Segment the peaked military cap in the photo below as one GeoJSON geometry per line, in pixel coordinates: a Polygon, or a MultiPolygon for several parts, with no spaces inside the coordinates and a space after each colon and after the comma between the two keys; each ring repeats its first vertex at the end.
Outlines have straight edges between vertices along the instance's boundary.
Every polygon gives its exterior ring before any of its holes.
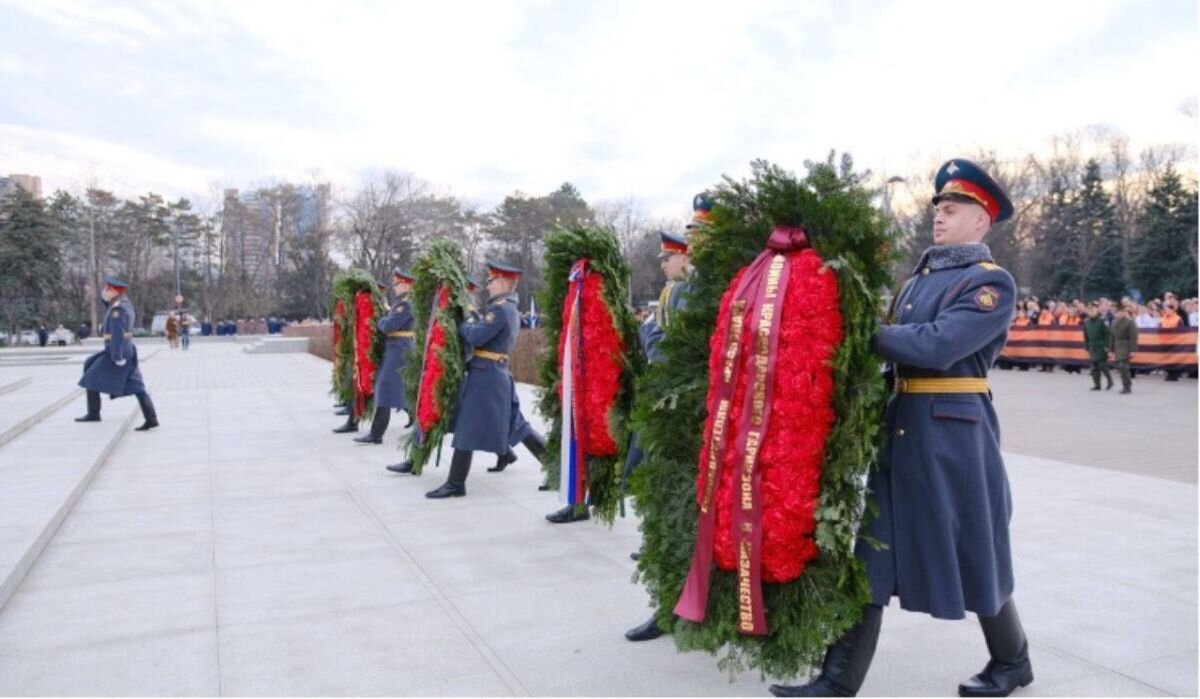
{"type": "Polygon", "coordinates": [[[660,241],[660,251],[658,255],[658,259],[664,259],[675,254],[687,254],[689,251],[687,239],[680,235],[671,233],[664,231],[659,231],[660,241]]]}
{"type": "Polygon", "coordinates": [[[392,273],[394,281],[403,281],[411,283],[415,282],[415,276],[409,271],[399,268],[394,268],[392,273]]]}
{"type": "Polygon", "coordinates": [[[993,222],[1001,222],[1011,217],[1013,213],[1013,206],[1004,190],[978,165],[966,159],[954,159],[946,162],[938,171],[935,180],[935,195],[932,200],[935,206],[942,198],[979,204],[986,210],[993,222]]]}
{"type": "Polygon", "coordinates": [[[488,261],[487,265],[488,277],[489,281],[496,278],[519,279],[524,271],[520,268],[501,263],[488,261]]]}
{"type": "Polygon", "coordinates": [[[692,205],[693,213],[691,222],[685,227],[688,229],[695,229],[709,222],[714,203],[710,195],[706,192],[702,192],[694,195],[692,205]]]}
{"type": "Polygon", "coordinates": [[[478,290],[482,287],[474,277],[468,276],[467,279],[467,287],[466,287],[469,292],[478,290]]]}
{"type": "Polygon", "coordinates": [[[106,275],[103,280],[106,286],[112,287],[123,290],[128,288],[130,285],[129,283],[120,279],[113,275],[106,275]]]}

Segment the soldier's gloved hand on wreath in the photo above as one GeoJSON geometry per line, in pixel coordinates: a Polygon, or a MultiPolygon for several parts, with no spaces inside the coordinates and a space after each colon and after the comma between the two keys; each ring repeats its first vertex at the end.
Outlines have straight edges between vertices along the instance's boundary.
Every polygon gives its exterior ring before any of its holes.
{"type": "Polygon", "coordinates": [[[127,360],[123,359],[120,359],[115,361],[116,366],[123,366],[126,364],[127,360]]]}

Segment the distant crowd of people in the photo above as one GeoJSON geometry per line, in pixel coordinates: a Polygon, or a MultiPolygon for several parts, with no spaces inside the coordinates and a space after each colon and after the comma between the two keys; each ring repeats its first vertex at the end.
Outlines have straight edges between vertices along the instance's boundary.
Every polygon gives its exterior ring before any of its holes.
{"type": "MultiPolygon", "coordinates": [[[[1101,376],[1106,380],[1106,388],[1112,388],[1113,381],[1109,371],[1110,363],[1114,363],[1120,374],[1122,385],[1121,393],[1131,393],[1131,377],[1140,373],[1150,373],[1147,369],[1135,370],[1130,365],[1138,346],[1138,330],[1200,328],[1200,301],[1194,297],[1180,301],[1174,293],[1167,292],[1142,304],[1127,295],[1116,303],[1104,296],[1086,303],[1079,299],[1068,301],[1053,299],[1042,302],[1035,296],[1026,297],[1019,302],[1014,312],[1013,327],[1039,326],[1068,327],[1078,326],[1088,353],[1094,390],[1101,390],[1101,376]]],[[[1183,375],[1195,376],[1195,371],[1167,368],[1164,372],[1167,381],[1176,381],[1183,375]]],[[[1080,373],[1083,367],[1063,365],[1067,373],[1080,373]]],[[[1039,371],[1053,372],[1056,364],[1039,365],[1039,371]]],[[[1019,370],[1028,370],[1029,365],[1019,365],[1019,370]]]]}
{"type": "MultiPolygon", "coordinates": [[[[1118,304],[1104,296],[1095,300],[1101,316],[1111,325],[1119,309],[1125,309],[1139,329],[1158,328],[1200,327],[1200,301],[1196,298],[1184,299],[1181,303],[1174,293],[1166,291],[1161,298],[1155,298],[1143,304],[1135,302],[1130,296],[1124,296],[1118,304]]],[[[1081,325],[1087,316],[1087,305],[1078,298],[1071,301],[1052,299],[1042,302],[1035,296],[1030,296],[1020,301],[1014,315],[1014,326],[1044,326],[1053,325],[1066,326],[1081,325]]]]}

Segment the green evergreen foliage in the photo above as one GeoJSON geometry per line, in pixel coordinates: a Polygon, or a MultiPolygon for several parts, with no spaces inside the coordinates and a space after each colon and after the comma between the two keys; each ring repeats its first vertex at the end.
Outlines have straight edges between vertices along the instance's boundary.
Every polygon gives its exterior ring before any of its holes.
{"type": "Polygon", "coordinates": [[[853,555],[855,536],[864,514],[864,480],[881,444],[880,418],[887,392],[871,342],[882,312],[878,291],[890,285],[888,250],[895,249],[883,216],[870,204],[874,193],[866,188],[847,155],[836,166],[832,153],[826,162],[808,164],[803,179],[763,160],[752,163],[752,178],[741,182],[727,178],[711,192],[716,204],[710,224],[691,236],[691,259],[695,269],[687,308],[680,311],[661,345],[667,360],[649,366],[637,387],[633,424],[647,457],[632,479],[638,508],[643,516],[644,543],[638,574],[650,593],[659,625],[672,631],[679,649],[725,653],[719,664],[730,672],[754,667],[767,676],[790,677],[819,664],[827,646],[858,621],[870,595],[862,562],[853,555]],[[764,638],[737,634],[736,575],[714,570],[706,622],[698,624],[679,620],[671,613],[688,572],[697,524],[696,475],[705,414],[709,338],[714,329],[720,298],[736,271],[755,259],[775,225],[801,225],[808,231],[814,247],[838,277],[845,338],[834,359],[836,422],[828,440],[817,517],[816,541],[821,552],[797,581],[763,588],[770,634],[764,638]]]}
{"type": "Polygon", "coordinates": [[[1080,287],[1082,277],[1075,252],[1079,246],[1079,230],[1074,195],[1065,173],[1051,172],[1048,190],[1041,200],[1041,214],[1033,228],[1032,234],[1036,249],[1034,264],[1034,292],[1043,298],[1061,295],[1074,295],[1080,287]]]}
{"type": "Polygon", "coordinates": [[[1131,280],[1147,299],[1157,297],[1170,290],[1181,297],[1195,296],[1197,292],[1197,192],[1194,187],[1188,192],[1174,167],[1168,166],[1150,188],[1140,213],[1139,232],[1133,241],[1129,267],[1131,280]]]}
{"type": "MultiPolygon", "coordinates": [[[[365,270],[352,268],[335,275],[333,283],[333,297],[331,312],[339,300],[344,303],[346,311],[338,344],[333,350],[337,358],[334,366],[342,369],[341,376],[335,376],[334,394],[338,401],[353,406],[355,396],[354,381],[354,330],[357,324],[355,298],[359,291],[370,291],[377,316],[387,306],[386,300],[375,279],[365,270]]],[[[377,367],[381,361],[386,339],[381,333],[373,332],[369,355],[377,367]]],[[[367,401],[362,417],[370,417],[374,408],[372,395],[367,401]]]]}
{"type": "Polygon", "coordinates": [[[445,334],[445,342],[439,354],[444,373],[438,387],[437,401],[441,408],[439,419],[420,443],[416,441],[417,429],[413,430],[407,451],[412,460],[414,475],[420,475],[425,465],[440,447],[443,437],[453,429],[452,423],[460,389],[466,374],[466,360],[462,343],[458,333],[458,326],[472,307],[471,298],[467,290],[467,276],[459,247],[448,239],[436,239],[413,266],[414,282],[410,297],[414,319],[415,349],[406,362],[404,370],[408,400],[416,420],[420,383],[428,334],[433,321],[434,301],[439,287],[446,286],[450,295],[448,306],[438,311],[438,316],[445,334]]]}
{"type": "Polygon", "coordinates": [[[43,203],[20,188],[0,202],[0,296],[3,300],[3,321],[9,332],[18,332],[20,324],[38,322],[40,314],[46,310],[47,301],[55,295],[62,276],[62,261],[55,227],[43,203]]]}
{"type": "Polygon", "coordinates": [[[608,229],[578,225],[553,231],[545,240],[545,285],[538,297],[539,306],[545,311],[546,350],[539,369],[541,394],[538,409],[551,425],[542,462],[547,484],[557,491],[559,485],[559,469],[562,426],[559,387],[561,377],[557,350],[562,330],[562,316],[571,268],[578,259],[585,259],[604,279],[604,300],[627,350],[621,359],[625,366],[620,387],[609,416],[612,436],[618,447],[618,453],[611,457],[593,457],[588,460],[589,503],[599,519],[611,524],[618,510],[622,496],[621,480],[629,438],[628,428],[634,393],[634,380],[644,364],[638,340],[638,326],[628,304],[631,269],[621,253],[615,233],[608,229]]]}
{"type": "Polygon", "coordinates": [[[1100,164],[1093,158],[1087,162],[1075,206],[1075,221],[1078,228],[1078,244],[1077,257],[1081,267],[1080,274],[1081,284],[1077,291],[1077,298],[1095,298],[1101,296],[1120,298],[1125,289],[1121,242],[1112,200],[1103,187],[1100,164]]]}

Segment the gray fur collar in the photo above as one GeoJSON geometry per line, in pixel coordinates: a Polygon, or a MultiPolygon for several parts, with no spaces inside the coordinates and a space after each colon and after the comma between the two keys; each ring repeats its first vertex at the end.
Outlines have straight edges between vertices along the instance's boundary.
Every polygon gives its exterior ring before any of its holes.
{"type": "Polygon", "coordinates": [[[964,266],[984,262],[994,262],[993,258],[987,245],[983,243],[966,243],[955,245],[934,245],[925,250],[916,266],[913,270],[913,274],[920,273],[923,268],[928,267],[932,271],[964,266]]]}

